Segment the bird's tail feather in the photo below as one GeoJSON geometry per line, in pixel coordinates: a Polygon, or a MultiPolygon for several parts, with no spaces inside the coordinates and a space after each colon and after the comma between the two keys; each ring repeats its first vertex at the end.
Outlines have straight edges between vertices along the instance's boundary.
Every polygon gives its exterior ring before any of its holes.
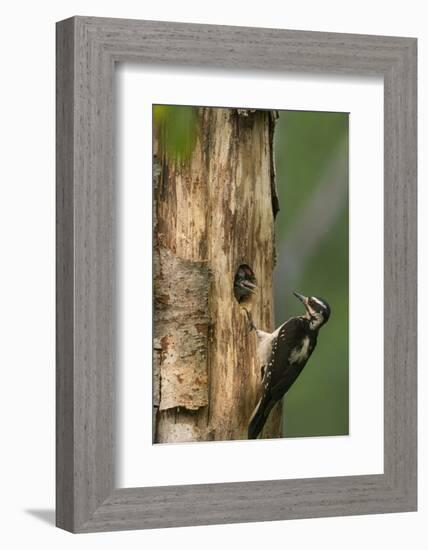
{"type": "Polygon", "coordinates": [[[257,404],[250,419],[248,429],[248,439],[256,439],[261,432],[265,424],[272,406],[266,406],[265,402],[262,397],[257,404]]]}

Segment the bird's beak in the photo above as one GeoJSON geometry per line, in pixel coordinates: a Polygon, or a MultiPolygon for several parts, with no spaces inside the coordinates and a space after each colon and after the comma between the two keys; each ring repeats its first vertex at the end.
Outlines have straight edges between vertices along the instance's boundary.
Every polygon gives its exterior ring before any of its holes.
{"type": "Polygon", "coordinates": [[[295,296],[302,302],[306,309],[307,311],[308,309],[307,305],[308,301],[308,298],[305,296],[298,293],[294,291],[293,292],[294,296],[295,296]]]}
{"type": "Polygon", "coordinates": [[[248,290],[253,293],[257,290],[258,286],[254,284],[249,281],[245,280],[241,282],[241,286],[245,287],[248,290]]]}

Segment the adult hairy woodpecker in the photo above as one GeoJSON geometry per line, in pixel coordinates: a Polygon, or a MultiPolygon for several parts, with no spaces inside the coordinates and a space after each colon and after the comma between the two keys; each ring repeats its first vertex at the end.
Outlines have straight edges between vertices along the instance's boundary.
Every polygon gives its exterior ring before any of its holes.
{"type": "Polygon", "coordinates": [[[262,370],[262,395],[255,408],[249,422],[248,439],[256,439],[262,430],[273,407],[284,395],[296,380],[315,348],[319,329],[328,321],[330,314],[330,308],[326,301],[316,297],[306,297],[293,291],[293,293],[304,304],[306,311],[306,315],[291,318],[272,333],[267,333],[257,329],[247,311],[251,330],[255,330],[257,338],[257,351],[262,370]]]}
{"type": "Polygon", "coordinates": [[[237,271],[234,280],[234,292],[236,299],[240,302],[252,294],[254,294],[257,288],[257,283],[256,278],[251,268],[247,264],[242,264],[237,271]]]}

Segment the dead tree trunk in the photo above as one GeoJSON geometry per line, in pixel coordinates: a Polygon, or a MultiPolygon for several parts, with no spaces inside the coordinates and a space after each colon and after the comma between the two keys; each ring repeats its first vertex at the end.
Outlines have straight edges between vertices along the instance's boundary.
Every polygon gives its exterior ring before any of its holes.
{"type": "MultiPolygon", "coordinates": [[[[260,367],[257,362],[254,333],[249,333],[244,310],[234,296],[233,285],[235,273],[241,264],[248,264],[256,274],[259,290],[245,306],[251,310],[255,324],[264,331],[273,329],[272,274],[274,263],[274,219],[277,207],[274,180],[272,141],[275,113],[270,111],[260,111],[200,108],[198,137],[190,158],[185,161],[171,159],[155,145],[154,312],[154,442],[173,442],[246,439],[249,418],[256,403],[261,381],[260,367]]],[[[262,437],[281,437],[281,404],[272,412],[262,437]]]]}

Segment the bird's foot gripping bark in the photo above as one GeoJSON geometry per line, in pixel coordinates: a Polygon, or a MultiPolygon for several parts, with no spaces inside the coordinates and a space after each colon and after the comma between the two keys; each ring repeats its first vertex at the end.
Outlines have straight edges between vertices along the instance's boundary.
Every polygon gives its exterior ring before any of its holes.
{"type": "Polygon", "coordinates": [[[251,313],[247,308],[242,308],[245,310],[249,327],[249,332],[252,332],[254,329],[256,332],[257,328],[253,321],[251,313]]]}

